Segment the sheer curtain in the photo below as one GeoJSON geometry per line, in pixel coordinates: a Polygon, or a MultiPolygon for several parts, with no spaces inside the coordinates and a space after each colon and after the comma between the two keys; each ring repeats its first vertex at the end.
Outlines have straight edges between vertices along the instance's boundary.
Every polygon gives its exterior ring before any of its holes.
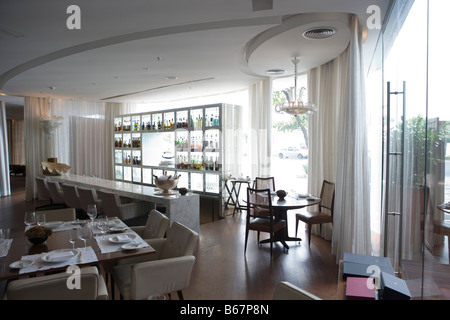
{"type": "Polygon", "coordinates": [[[10,151],[11,149],[10,160],[11,164],[24,165],[25,163],[25,158],[24,135],[24,121],[18,119],[11,121],[11,137],[8,138],[11,142],[10,151]]]}
{"type": "Polygon", "coordinates": [[[336,176],[336,192],[334,226],[332,250],[338,260],[342,258],[344,252],[349,252],[363,254],[372,254],[370,219],[370,172],[367,139],[364,63],[362,49],[362,30],[356,16],[352,16],[351,25],[351,39],[348,50],[348,73],[344,84],[347,88],[343,98],[340,116],[338,136],[340,146],[337,151],[336,176]]]}
{"type": "Polygon", "coordinates": [[[249,128],[251,128],[250,136],[251,158],[251,177],[254,178],[258,176],[262,177],[271,175],[271,137],[272,117],[272,85],[270,79],[265,79],[251,86],[249,92],[250,120],[249,128]]]}
{"type": "Polygon", "coordinates": [[[39,165],[49,157],[56,157],[60,163],[64,163],[72,166],[71,173],[82,175],[96,176],[102,178],[109,179],[113,178],[112,147],[113,140],[112,136],[113,131],[107,119],[113,117],[113,110],[116,104],[108,104],[101,102],[78,101],[57,99],[26,97],[24,108],[25,134],[27,175],[26,184],[26,199],[31,201],[36,195],[34,177],[43,173],[39,165]],[[52,138],[54,142],[53,150],[48,149],[50,138],[45,135],[41,127],[41,118],[50,116],[62,117],[61,126],[57,128],[52,138]]]}
{"type": "Polygon", "coordinates": [[[371,254],[370,207],[370,199],[369,184],[370,178],[368,161],[365,104],[364,72],[362,52],[361,31],[357,17],[351,16],[352,39],[346,51],[333,61],[310,71],[309,88],[310,100],[319,106],[319,111],[310,116],[309,173],[308,189],[310,193],[319,194],[324,179],[336,182],[334,220],[333,225],[324,227],[321,235],[327,239],[332,239],[332,251],[338,262],[342,257],[344,252],[371,254]]]}
{"type": "MultiPolygon", "coordinates": [[[[317,111],[309,116],[309,132],[308,187],[309,193],[316,195],[320,195],[323,180],[327,180],[331,182],[336,182],[336,173],[337,149],[340,144],[337,138],[337,134],[339,126],[339,116],[344,87],[342,77],[342,70],[347,67],[347,52],[344,52],[341,56],[328,63],[311,70],[308,77],[309,101],[313,101],[319,107],[317,111]]],[[[322,228],[321,236],[327,240],[331,240],[333,227],[329,224],[324,224],[322,228]]],[[[320,226],[313,226],[312,232],[318,234],[320,229],[320,226]]],[[[307,208],[311,211],[317,208],[307,208]]]]}
{"type": "Polygon", "coordinates": [[[0,154],[0,197],[8,196],[11,194],[10,183],[9,165],[8,146],[7,128],[6,117],[6,109],[4,101],[0,101],[0,150],[4,150],[0,154]]]}

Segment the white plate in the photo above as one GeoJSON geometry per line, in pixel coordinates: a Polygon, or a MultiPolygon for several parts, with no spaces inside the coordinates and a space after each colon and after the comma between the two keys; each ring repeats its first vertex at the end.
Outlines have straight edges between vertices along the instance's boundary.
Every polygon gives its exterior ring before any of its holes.
{"type": "Polygon", "coordinates": [[[128,228],[124,227],[111,227],[109,230],[112,232],[121,232],[126,230],[128,228]]]}
{"type": "Polygon", "coordinates": [[[35,262],[32,260],[18,260],[20,261],[16,261],[10,264],[10,268],[15,269],[19,269],[27,267],[33,264],[35,262]]]}
{"type": "Polygon", "coordinates": [[[135,240],[138,236],[134,234],[121,234],[117,235],[111,236],[107,239],[111,242],[114,243],[119,243],[117,244],[123,243],[127,243],[135,240]]]}
{"type": "Polygon", "coordinates": [[[142,245],[140,243],[132,242],[128,243],[127,243],[121,246],[122,249],[127,250],[133,250],[138,248],[142,245]]]}
{"type": "Polygon", "coordinates": [[[61,221],[51,221],[53,222],[49,222],[45,223],[45,225],[47,228],[54,229],[60,226],[65,222],[61,221]]]}
{"type": "Polygon", "coordinates": [[[55,250],[44,254],[41,258],[42,261],[52,263],[57,263],[67,261],[76,257],[79,255],[79,251],[75,249],[62,249],[58,250],[55,250]]]}

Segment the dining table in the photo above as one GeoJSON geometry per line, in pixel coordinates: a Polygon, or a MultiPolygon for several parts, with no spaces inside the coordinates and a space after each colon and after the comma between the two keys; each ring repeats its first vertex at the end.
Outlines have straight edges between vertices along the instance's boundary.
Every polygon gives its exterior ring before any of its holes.
{"type": "Polygon", "coordinates": [[[42,244],[34,244],[30,242],[24,231],[11,232],[8,239],[3,239],[1,244],[2,250],[0,257],[0,280],[9,280],[24,277],[35,276],[52,272],[61,272],[74,265],[81,267],[91,265],[103,267],[105,263],[117,261],[123,259],[156,253],[154,249],[135,232],[118,218],[109,218],[108,224],[109,228],[103,232],[97,227],[97,221],[84,220],[47,222],[52,232],[42,244]],[[76,239],[74,245],[69,240],[73,231],[84,227],[89,228],[91,232],[85,244],[80,238],[76,239]]]}
{"type": "MultiPolygon", "coordinates": [[[[289,210],[296,210],[304,208],[310,206],[316,205],[320,203],[320,198],[310,195],[297,195],[299,194],[289,195],[289,194],[283,198],[278,197],[275,193],[271,193],[271,201],[272,209],[274,213],[275,219],[280,220],[286,220],[285,229],[274,234],[274,242],[281,242],[285,249],[289,249],[289,245],[285,242],[290,241],[301,241],[302,239],[297,237],[293,237],[289,236],[288,229],[288,220],[287,215],[289,210]]],[[[269,205],[261,203],[257,205],[263,208],[269,208],[269,205]]],[[[260,240],[260,243],[268,243],[272,240],[268,239],[260,240]]]]}

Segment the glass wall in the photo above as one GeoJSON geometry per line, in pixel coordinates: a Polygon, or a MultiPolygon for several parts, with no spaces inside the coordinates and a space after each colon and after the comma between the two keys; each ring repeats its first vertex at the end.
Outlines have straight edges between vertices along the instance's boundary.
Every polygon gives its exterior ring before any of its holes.
{"type": "Polygon", "coordinates": [[[380,214],[373,229],[377,231],[380,254],[390,258],[399,276],[404,278],[414,299],[450,299],[450,278],[448,230],[446,205],[449,200],[449,166],[446,147],[449,141],[448,124],[450,110],[446,90],[446,75],[450,72],[447,44],[441,33],[445,28],[445,14],[450,10],[450,2],[445,0],[399,0],[394,2],[389,18],[384,26],[383,32],[368,75],[369,83],[379,83],[368,87],[368,97],[372,97],[372,102],[382,116],[382,176],[380,214]]]}

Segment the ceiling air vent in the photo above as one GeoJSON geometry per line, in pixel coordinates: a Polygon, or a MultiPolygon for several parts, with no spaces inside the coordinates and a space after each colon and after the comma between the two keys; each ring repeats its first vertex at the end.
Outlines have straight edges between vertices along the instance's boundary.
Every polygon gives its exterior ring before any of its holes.
{"type": "Polygon", "coordinates": [[[303,37],[307,38],[308,39],[324,39],[333,36],[336,32],[333,28],[325,27],[318,27],[320,28],[316,28],[310,29],[308,30],[303,33],[303,37]]]}

